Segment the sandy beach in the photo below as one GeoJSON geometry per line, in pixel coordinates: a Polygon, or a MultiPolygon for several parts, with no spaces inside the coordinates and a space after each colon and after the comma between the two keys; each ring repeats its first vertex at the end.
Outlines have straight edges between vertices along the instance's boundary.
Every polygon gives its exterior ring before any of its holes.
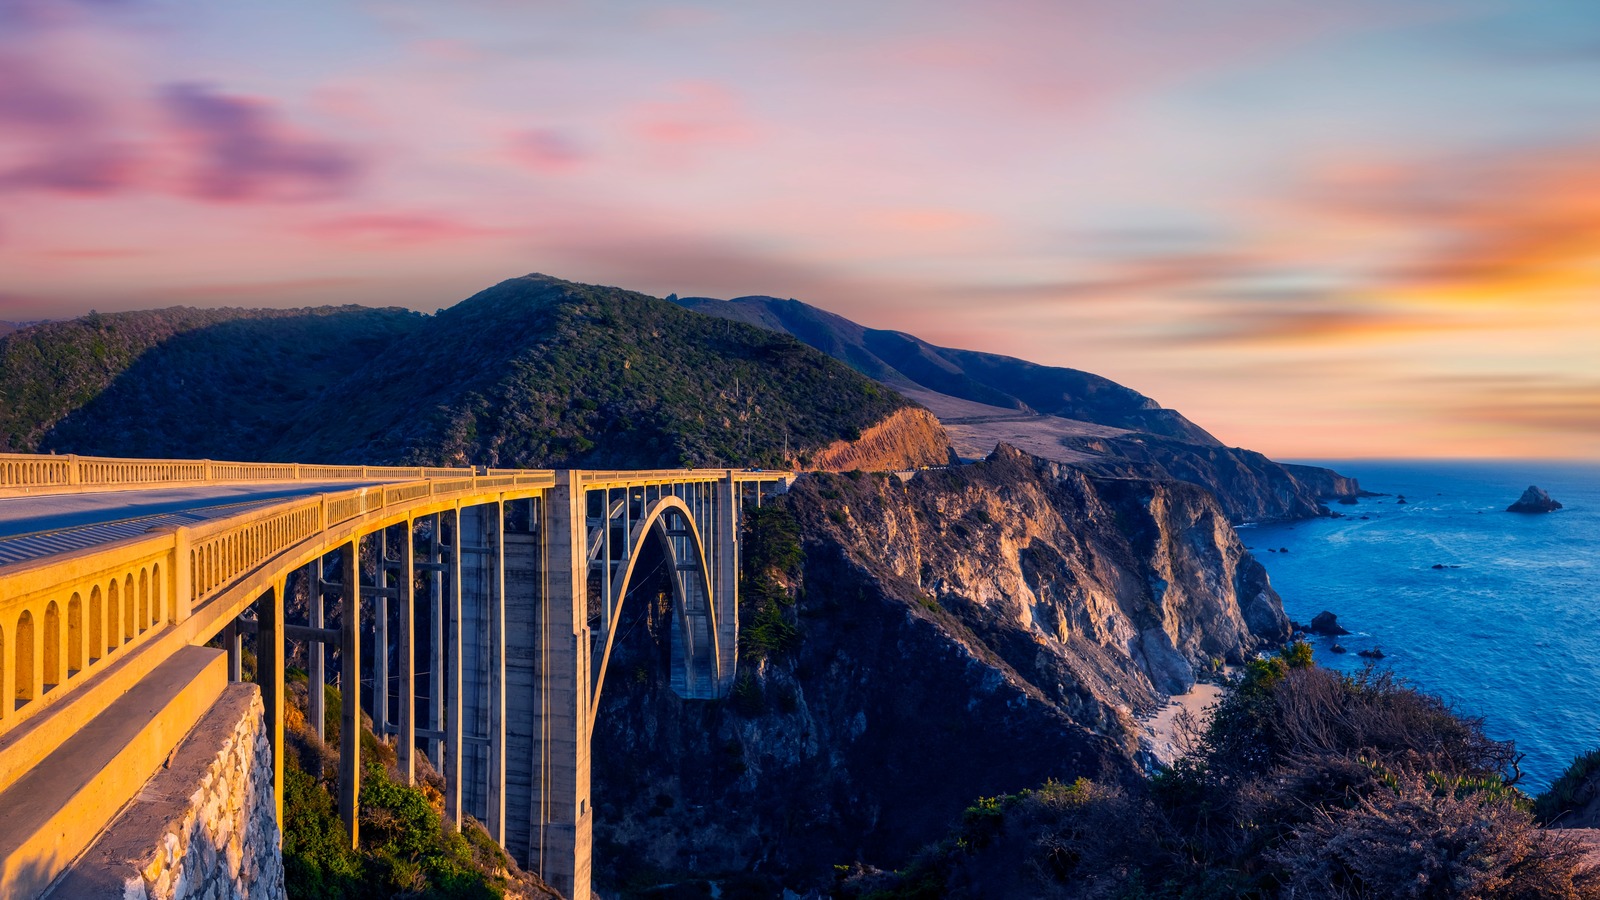
{"type": "Polygon", "coordinates": [[[1169,765],[1182,753],[1178,743],[1178,723],[1183,713],[1188,712],[1198,722],[1203,723],[1209,714],[1208,709],[1215,704],[1222,695],[1224,689],[1217,684],[1197,683],[1191,691],[1185,694],[1173,696],[1168,704],[1153,716],[1142,720],[1141,746],[1163,765],[1169,765]]]}

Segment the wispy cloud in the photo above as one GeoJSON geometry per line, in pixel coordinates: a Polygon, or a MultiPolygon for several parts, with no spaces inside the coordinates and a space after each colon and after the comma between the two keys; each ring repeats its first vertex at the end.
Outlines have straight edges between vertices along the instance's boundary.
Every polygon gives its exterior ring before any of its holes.
{"type": "Polygon", "coordinates": [[[163,91],[163,102],[175,120],[181,138],[188,144],[193,159],[188,185],[194,196],[210,201],[231,202],[262,200],[320,200],[347,194],[363,174],[363,166],[355,152],[334,142],[303,136],[285,125],[267,100],[223,94],[210,87],[195,84],[174,84],[163,91]]]}

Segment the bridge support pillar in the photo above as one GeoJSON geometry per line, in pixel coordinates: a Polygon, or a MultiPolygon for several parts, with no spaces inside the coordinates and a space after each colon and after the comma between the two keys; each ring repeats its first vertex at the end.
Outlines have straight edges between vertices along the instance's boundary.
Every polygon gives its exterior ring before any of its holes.
{"type": "Polygon", "coordinates": [[[485,825],[497,844],[505,844],[506,821],[506,671],[504,523],[505,515],[503,504],[496,502],[480,508],[483,514],[483,534],[488,551],[486,558],[488,618],[488,689],[488,810],[485,825]]]}
{"type": "Polygon", "coordinates": [[[444,648],[445,675],[443,689],[443,702],[446,720],[443,745],[445,790],[444,795],[446,826],[459,831],[462,821],[463,744],[462,737],[462,556],[461,512],[459,508],[447,516],[452,527],[443,597],[445,626],[444,631],[444,648]]]}
{"type": "Polygon", "coordinates": [[[359,812],[358,803],[361,768],[360,609],[360,539],[356,538],[341,548],[341,673],[340,678],[341,700],[338,804],[341,818],[345,823],[352,848],[359,846],[359,812]]]}
{"type": "MultiPolygon", "coordinates": [[[[446,725],[444,714],[445,678],[445,664],[444,660],[446,615],[444,566],[446,562],[446,555],[441,542],[441,529],[446,517],[442,514],[433,514],[428,554],[430,566],[428,573],[429,603],[427,610],[430,636],[428,663],[428,727],[441,734],[445,733],[446,725]]],[[[425,743],[429,757],[439,771],[444,772],[444,740],[432,739],[425,743]]]]}
{"type": "Polygon", "coordinates": [[[397,746],[398,766],[406,784],[415,784],[416,707],[416,682],[414,638],[415,628],[414,584],[416,576],[414,568],[414,543],[413,522],[408,518],[401,526],[402,534],[399,550],[399,568],[397,605],[399,614],[398,629],[396,636],[399,676],[399,700],[397,746]]]}
{"type": "Polygon", "coordinates": [[[739,589],[739,552],[741,519],[740,490],[731,469],[724,480],[715,486],[715,536],[713,544],[714,571],[713,575],[720,672],[718,696],[727,696],[735,680],[739,632],[738,611],[739,589]]]}
{"type": "Polygon", "coordinates": [[[541,772],[532,814],[543,819],[540,875],[571,900],[590,900],[592,839],[592,806],[590,800],[590,635],[587,623],[586,497],[574,471],[557,471],[555,486],[547,495],[545,520],[540,524],[546,544],[546,583],[543,661],[546,666],[540,674],[543,685],[541,772]]]}
{"type": "Polygon", "coordinates": [[[374,612],[372,655],[370,670],[372,682],[372,695],[369,701],[374,733],[382,740],[386,734],[388,725],[389,695],[388,685],[389,677],[388,662],[390,605],[388,601],[388,592],[394,582],[389,569],[389,528],[381,528],[375,534],[377,563],[375,573],[375,590],[370,601],[374,612]]]}
{"type": "Polygon", "coordinates": [[[286,645],[285,626],[285,580],[279,579],[257,601],[257,629],[256,633],[257,663],[256,679],[260,688],[264,710],[264,724],[272,751],[272,781],[277,820],[281,829],[283,823],[285,786],[284,777],[284,743],[286,645]]]}
{"type": "MultiPolygon", "coordinates": [[[[312,640],[307,642],[308,692],[308,718],[318,741],[325,741],[326,714],[325,707],[325,696],[326,677],[324,644],[319,640],[312,640]]],[[[323,560],[319,558],[309,563],[305,573],[308,596],[308,625],[314,629],[321,629],[325,627],[323,583],[323,560]]]]}

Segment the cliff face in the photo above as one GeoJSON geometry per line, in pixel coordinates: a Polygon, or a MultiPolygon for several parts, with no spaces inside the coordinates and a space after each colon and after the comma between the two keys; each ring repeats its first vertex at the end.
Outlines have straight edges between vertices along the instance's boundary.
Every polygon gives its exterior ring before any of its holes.
{"type": "MultiPolygon", "coordinates": [[[[1104,478],[1002,447],[987,463],[920,473],[906,482],[880,475],[813,475],[800,479],[783,502],[803,536],[804,562],[776,579],[793,605],[782,610],[793,637],[758,655],[742,645],[740,680],[727,702],[689,704],[672,696],[663,680],[667,609],[633,597],[609,681],[597,726],[594,763],[598,871],[609,885],[735,871],[771,873],[793,887],[829,880],[832,866],[856,860],[899,866],[976,797],[1081,776],[1120,781],[1136,772],[1130,713],[1154,708],[1161,692],[1186,689],[1197,669],[1288,638],[1288,623],[1262,569],[1243,548],[1212,497],[1193,485],[1104,478]]],[[[747,642],[758,618],[748,589],[740,609],[747,642]]]]}
{"type": "Polygon", "coordinates": [[[1180,480],[1210,489],[1233,523],[1309,518],[1327,514],[1322,499],[1361,494],[1356,480],[1319,467],[1280,464],[1257,452],[1244,449],[1196,445],[1149,435],[1131,435],[1106,439],[1084,438],[1064,442],[1084,454],[1079,463],[1098,473],[1123,477],[1180,480]]]}
{"type": "Polygon", "coordinates": [[[949,440],[938,420],[925,409],[909,407],[895,412],[881,422],[862,431],[861,436],[854,441],[837,441],[812,455],[810,468],[825,471],[883,471],[942,465],[949,463],[951,453],[949,440]]]}
{"type": "Polygon", "coordinates": [[[1367,493],[1360,487],[1357,479],[1342,475],[1333,470],[1322,467],[1283,463],[1281,465],[1290,475],[1320,498],[1329,499],[1361,496],[1367,493]]]}

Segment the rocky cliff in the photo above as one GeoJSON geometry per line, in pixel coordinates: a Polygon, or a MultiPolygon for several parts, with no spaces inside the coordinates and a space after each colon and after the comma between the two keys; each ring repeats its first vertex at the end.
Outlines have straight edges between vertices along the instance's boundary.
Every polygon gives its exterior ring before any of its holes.
{"type": "MultiPolygon", "coordinates": [[[[791,516],[804,551],[792,565],[745,573],[741,675],[730,699],[717,703],[680,702],[665,687],[666,614],[657,585],[631,596],[608,684],[595,739],[596,865],[613,887],[733,872],[799,887],[829,879],[832,865],[859,859],[898,866],[976,797],[1083,775],[1116,782],[1136,775],[1131,717],[1193,682],[1196,672],[1287,639],[1289,627],[1276,595],[1209,493],[1190,484],[1100,477],[1003,447],[987,461],[958,469],[925,471],[906,481],[883,475],[809,475],[796,482],[778,515],[791,516]]],[[[761,561],[760,538],[747,535],[746,555],[761,561]]]]}
{"type": "Polygon", "coordinates": [[[1361,488],[1357,479],[1342,475],[1333,470],[1322,467],[1297,464],[1280,463],[1281,467],[1287,471],[1294,479],[1323,499],[1353,498],[1372,495],[1361,488]]]}
{"type": "Polygon", "coordinates": [[[1212,492],[1233,523],[1309,518],[1329,514],[1322,500],[1361,494],[1357,481],[1328,469],[1299,465],[1282,465],[1255,451],[1217,446],[1197,445],[1151,435],[1130,434],[1111,438],[1073,438],[1062,443],[1082,453],[1077,463],[1099,474],[1151,479],[1174,479],[1201,486],[1212,492]]]}
{"type": "Polygon", "coordinates": [[[858,439],[837,441],[810,455],[808,468],[825,471],[886,471],[948,464],[952,458],[949,440],[938,420],[925,409],[909,407],[897,411],[881,422],[862,431],[858,439]]]}

